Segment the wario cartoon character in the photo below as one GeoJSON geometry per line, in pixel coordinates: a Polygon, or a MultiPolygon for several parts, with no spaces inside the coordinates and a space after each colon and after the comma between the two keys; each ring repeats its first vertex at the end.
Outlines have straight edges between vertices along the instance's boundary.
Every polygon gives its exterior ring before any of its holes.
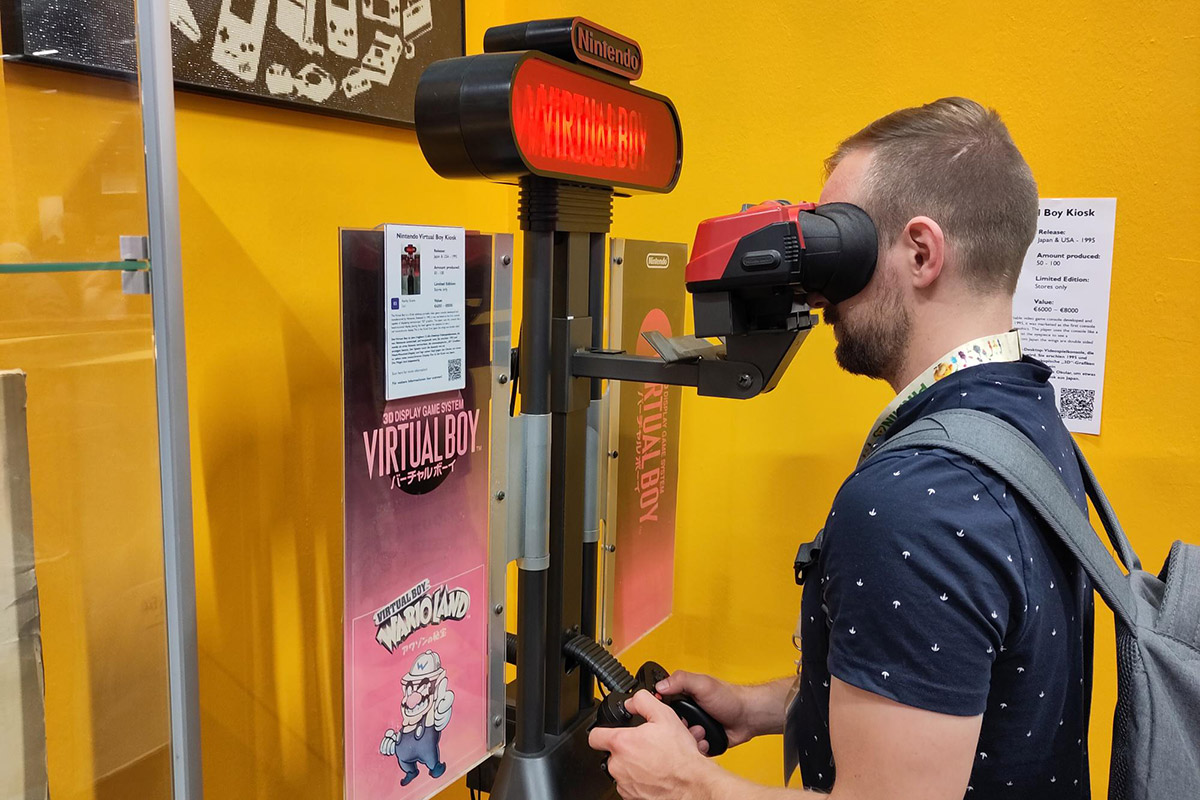
{"type": "Polygon", "coordinates": [[[402,725],[399,731],[388,728],[380,744],[380,753],[385,756],[394,756],[405,774],[399,785],[405,786],[418,776],[418,762],[425,765],[431,778],[438,778],[445,772],[446,764],[440,760],[439,739],[451,716],[454,693],[447,688],[447,677],[438,654],[429,649],[417,657],[408,673],[402,679],[403,694],[401,706],[402,725]]]}

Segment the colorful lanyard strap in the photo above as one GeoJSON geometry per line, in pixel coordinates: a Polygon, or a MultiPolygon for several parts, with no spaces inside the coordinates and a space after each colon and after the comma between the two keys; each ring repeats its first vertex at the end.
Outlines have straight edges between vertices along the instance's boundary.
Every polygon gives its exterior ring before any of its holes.
{"type": "Polygon", "coordinates": [[[981,364],[1019,361],[1022,357],[1019,334],[1015,329],[1004,334],[980,337],[952,350],[939,359],[901,391],[884,409],[876,420],[864,445],[859,461],[860,465],[882,441],[896,421],[900,407],[926,390],[936,382],[958,371],[981,364]]]}

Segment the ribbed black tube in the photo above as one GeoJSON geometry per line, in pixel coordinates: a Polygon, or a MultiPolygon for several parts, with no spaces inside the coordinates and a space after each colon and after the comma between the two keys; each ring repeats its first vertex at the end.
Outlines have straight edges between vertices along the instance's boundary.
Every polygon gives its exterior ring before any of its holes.
{"type": "MultiPolygon", "coordinates": [[[[636,679],[619,661],[600,644],[584,636],[578,635],[568,640],[564,645],[564,652],[592,670],[604,686],[611,691],[630,691],[636,684],[636,679]]],[[[518,647],[516,634],[509,632],[506,636],[506,661],[511,664],[516,664],[518,647]]]]}
{"type": "Polygon", "coordinates": [[[636,685],[636,679],[619,661],[600,644],[588,637],[577,635],[567,640],[564,646],[564,652],[588,668],[603,685],[611,691],[631,691],[636,685]]]}

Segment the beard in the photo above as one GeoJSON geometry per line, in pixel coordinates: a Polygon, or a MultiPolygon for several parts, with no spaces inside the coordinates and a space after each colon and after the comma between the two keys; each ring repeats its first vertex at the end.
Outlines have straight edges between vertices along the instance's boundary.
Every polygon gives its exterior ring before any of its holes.
{"type": "Polygon", "coordinates": [[[824,310],[824,321],[833,327],[836,339],[835,358],[842,369],[853,374],[889,381],[900,368],[911,336],[912,317],[904,304],[898,283],[893,280],[880,286],[879,299],[871,305],[861,305],[855,310],[854,319],[846,319],[832,306],[824,310]]]}

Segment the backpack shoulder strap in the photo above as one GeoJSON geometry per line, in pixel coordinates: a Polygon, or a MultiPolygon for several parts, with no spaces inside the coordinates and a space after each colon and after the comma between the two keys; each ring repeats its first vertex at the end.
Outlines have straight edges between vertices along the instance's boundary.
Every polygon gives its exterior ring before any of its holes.
{"type": "MultiPolygon", "coordinates": [[[[968,409],[948,409],[922,418],[888,440],[871,457],[886,451],[926,447],[951,451],[972,459],[1003,479],[1029,503],[1079,562],[1108,606],[1130,630],[1134,630],[1135,606],[1127,578],[1098,537],[1056,470],[1036,445],[1010,425],[990,414],[968,409]]],[[[1098,498],[1091,492],[1098,487],[1090,470],[1085,468],[1085,484],[1100,513],[1110,537],[1124,540],[1126,549],[1131,551],[1118,525],[1114,531],[1115,516],[1101,493],[1098,498]]]]}
{"type": "Polygon", "coordinates": [[[1118,520],[1112,507],[1076,441],[1072,438],[1072,442],[1087,493],[1091,499],[1101,519],[1102,524],[1122,563],[1129,572],[1142,569],[1141,564],[1118,520]]]}

